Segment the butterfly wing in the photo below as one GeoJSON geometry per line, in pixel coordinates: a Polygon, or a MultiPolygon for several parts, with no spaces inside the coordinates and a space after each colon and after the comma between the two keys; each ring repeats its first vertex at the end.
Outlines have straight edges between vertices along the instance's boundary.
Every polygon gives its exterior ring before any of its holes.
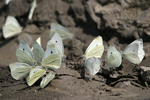
{"type": "Polygon", "coordinates": [[[119,67],[121,65],[122,61],[122,57],[120,52],[116,50],[115,46],[112,44],[111,44],[108,49],[107,53],[107,57],[106,60],[107,67],[111,68],[112,67],[119,67]]]}
{"type": "Polygon", "coordinates": [[[31,5],[30,11],[28,17],[29,20],[31,20],[35,9],[37,5],[36,0],[33,0],[32,4],[31,5]]]}
{"type": "Polygon", "coordinates": [[[52,23],[51,25],[50,36],[51,37],[56,33],[58,33],[62,39],[62,40],[73,39],[74,35],[74,34],[69,32],[66,28],[56,23],[52,23]]]}
{"type": "Polygon", "coordinates": [[[21,33],[22,29],[22,28],[19,24],[17,20],[16,21],[15,17],[11,16],[8,16],[5,23],[3,27],[3,34],[4,38],[9,38],[17,35],[21,33]]]}
{"type": "Polygon", "coordinates": [[[51,23],[51,27],[52,29],[56,29],[65,31],[69,33],[69,29],[68,31],[66,28],[59,24],[55,23],[51,23]]]}
{"type": "Polygon", "coordinates": [[[9,64],[9,66],[11,71],[11,75],[14,79],[18,80],[26,76],[30,71],[31,70],[31,66],[25,63],[17,62],[15,63],[13,63],[9,64]]]}
{"type": "Polygon", "coordinates": [[[39,46],[39,42],[38,44],[35,40],[33,43],[33,53],[35,61],[38,63],[42,62],[42,58],[44,53],[44,51],[40,45],[39,46]]]}
{"type": "Polygon", "coordinates": [[[62,40],[59,34],[57,33],[55,33],[51,39],[51,40],[48,41],[47,46],[47,48],[50,44],[54,44],[57,50],[59,55],[62,57],[66,56],[64,54],[64,48],[62,40]]]}
{"type": "Polygon", "coordinates": [[[21,40],[19,46],[20,47],[16,50],[16,54],[18,61],[19,61],[23,63],[28,63],[26,64],[33,65],[34,64],[33,55],[30,48],[29,47],[23,40],[21,40]]]}
{"type": "Polygon", "coordinates": [[[57,51],[54,45],[55,44],[52,44],[48,46],[46,50],[42,59],[42,65],[47,68],[56,69],[60,68],[61,63],[61,59],[60,56],[59,56],[57,51]]]}
{"type": "Polygon", "coordinates": [[[46,73],[46,70],[41,67],[42,66],[38,66],[36,67],[31,69],[31,70],[27,79],[27,83],[30,87],[31,86],[40,78],[46,73]]]}
{"type": "Polygon", "coordinates": [[[8,5],[10,1],[13,1],[11,0],[5,0],[5,4],[8,5]]]}
{"type": "Polygon", "coordinates": [[[54,72],[50,72],[50,73],[46,75],[47,76],[43,78],[40,84],[40,87],[43,88],[55,77],[55,73],[54,72]]]}
{"type": "Polygon", "coordinates": [[[53,54],[58,54],[57,50],[54,44],[49,44],[51,45],[48,45],[42,59],[42,61],[48,57],[49,56],[53,54]]]}
{"type": "Polygon", "coordinates": [[[88,47],[86,51],[85,50],[85,55],[83,55],[84,59],[87,59],[93,57],[101,58],[102,55],[104,51],[104,48],[102,38],[101,36],[97,36],[88,47]]]}
{"type": "Polygon", "coordinates": [[[126,47],[122,53],[122,56],[127,59],[131,62],[135,64],[138,64],[143,60],[145,53],[143,49],[143,43],[142,39],[138,39],[134,41],[126,47]]]}
{"type": "Polygon", "coordinates": [[[90,58],[85,61],[85,65],[88,70],[90,75],[94,75],[99,72],[100,68],[101,62],[99,58],[92,57],[90,58]]]}
{"type": "Polygon", "coordinates": [[[41,47],[41,37],[39,37],[36,41],[41,47]]]}

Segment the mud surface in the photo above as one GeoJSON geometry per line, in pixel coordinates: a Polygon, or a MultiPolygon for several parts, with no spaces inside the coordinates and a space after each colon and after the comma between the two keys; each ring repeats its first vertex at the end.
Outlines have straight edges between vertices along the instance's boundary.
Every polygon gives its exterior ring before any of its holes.
{"type": "Polygon", "coordinates": [[[4,1],[0,1],[0,15],[1,13],[0,20],[0,64],[0,100],[34,100],[45,100],[49,99],[54,100],[60,99],[61,100],[89,100],[93,99],[114,100],[130,100],[137,99],[141,100],[150,99],[150,91],[145,85],[141,75],[140,66],[145,66],[149,67],[150,63],[150,57],[149,26],[149,1],[133,0],[90,0],[37,0],[38,4],[33,17],[32,21],[27,21],[28,12],[30,7],[31,0],[12,0],[8,6],[4,6],[4,1]],[[29,87],[26,82],[26,78],[17,81],[12,78],[10,73],[9,64],[13,62],[18,62],[15,54],[18,44],[21,39],[25,40],[32,47],[32,41],[36,40],[40,35],[42,42],[42,46],[45,51],[47,41],[50,39],[49,34],[49,27],[51,22],[57,22],[63,25],[71,32],[75,34],[73,41],[64,41],[66,60],[62,62],[61,68],[57,70],[57,75],[44,89],[40,89],[39,85],[40,81],[36,82],[33,86],[29,87]],[[127,60],[123,59],[122,65],[118,68],[108,71],[105,64],[105,59],[109,43],[110,44],[114,44],[118,50],[123,50],[129,43],[133,41],[138,38],[143,38],[144,44],[145,57],[139,66],[131,63],[127,60]],[[103,42],[105,49],[102,59],[101,70],[94,76],[90,76],[87,70],[83,64],[81,57],[90,43],[97,35],[101,35],[103,38],[103,42]],[[16,17],[22,26],[24,26],[23,32],[19,36],[9,39],[5,40],[2,35],[2,27],[5,21],[6,15],[12,15],[16,17]],[[80,52],[79,47],[81,50],[80,52]]]}

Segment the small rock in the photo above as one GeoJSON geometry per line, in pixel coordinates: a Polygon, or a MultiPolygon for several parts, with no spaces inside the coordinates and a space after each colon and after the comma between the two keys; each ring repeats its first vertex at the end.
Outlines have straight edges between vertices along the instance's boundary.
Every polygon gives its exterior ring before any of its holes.
{"type": "Polygon", "coordinates": [[[150,67],[142,66],[140,67],[141,71],[142,79],[146,82],[150,82],[150,67]]]}
{"type": "Polygon", "coordinates": [[[121,83],[119,87],[122,88],[126,87],[127,86],[132,86],[130,81],[123,81],[125,82],[121,83]]]}
{"type": "Polygon", "coordinates": [[[117,74],[110,74],[110,77],[113,78],[118,78],[119,74],[115,73],[117,74]]]}
{"type": "Polygon", "coordinates": [[[40,33],[40,31],[38,27],[34,24],[30,24],[32,25],[27,25],[23,31],[24,32],[32,34],[36,34],[40,33]]]}
{"type": "Polygon", "coordinates": [[[73,21],[72,17],[64,15],[60,15],[59,18],[59,20],[63,26],[72,27],[76,26],[75,25],[74,21],[73,21]]]}
{"type": "Polygon", "coordinates": [[[84,7],[81,2],[80,0],[74,0],[74,1],[71,5],[70,9],[70,13],[72,13],[76,16],[74,16],[76,21],[79,23],[84,22],[86,22],[85,12],[84,7]]]}
{"type": "Polygon", "coordinates": [[[148,58],[150,57],[150,45],[146,44],[148,45],[145,44],[143,47],[143,48],[145,52],[145,57],[148,58]]]}
{"type": "Polygon", "coordinates": [[[16,17],[17,16],[21,16],[27,14],[30,8],[30,2],[29,4],[27,0],[13,0],[9,3],[8,10],[8,15],[11,15],[16,17]]]}
{"type": "MultiPolygon", "coordinates": [[[[86,9],[86,10],[88,14],[92,20],[93,23],[94,21],[93,25],[95,25],[95,22],[97,24],[97,28],[100,29],[101,28],[100,23],[101,25],[101,18],[97,16],[95,12],[94,11],[94,7],[98,4],[95,2],[92,1],[94,0],[90,0],[87,2],[86,9]]],[[[90,24],[91,24],[91,23],[90,22],[90,24]]]]}
{"type": "Polygon", "coordinates": [[[19,43],[22,39],[23,40],[31,47],[32,45],[33,39],[32,35],[31,35],[27,33],[23,33],[18,36],[18,41],[19,43]]]}
{"type": "Polygon", "coordinates": [[[69,9],[69,7],[68,3],[64,2],[61,0],[57,0],[56,3],[56,12],[59,14],[57,15],[62,15],[69,16],[67,15],[66,15],[69,9]]]}
{"type": "Polygon", "coordinates": [[[114,93],[109,96],[119,96],[123,94],[120,93],[114,93]]]}

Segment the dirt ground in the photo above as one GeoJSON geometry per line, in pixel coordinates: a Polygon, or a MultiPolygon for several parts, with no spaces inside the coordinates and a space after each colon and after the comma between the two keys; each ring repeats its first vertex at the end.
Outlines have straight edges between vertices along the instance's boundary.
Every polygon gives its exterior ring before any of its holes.
{"type": "MultiPolygon", "coordinates": [[[[93,99],[114,100],[118,99],[123,100],[138,99],[143,100],[148,99],[150,98],[149,94],[150,90],[146,88],[140,74],[139,70],[136,70],[140,65],[149,66],[149,58],[145,58],[141,63],[139,66],[132,64],[128,61],[127,60],[123,60],[122,66],[118,68],[113,71],[113,75],[109,75],[109,74],[105,65],[105,58],[108,45],[109,42],[116,44],[116,39],[111,40],[109,41],[105,41],[104,39],[104,43],[105,51],[102,58],[103,63],[102,64],[100,72],[96,75],[91,77],[88,73],[87,69],[81,63],[81,58],[80,60],[81,53],[75,46],[69,47],[71,42],[70,41],[66,41],[64,42],[65,50],[65,54],[69,57],[67,57],[66,61],[62,62],[62,64],[61,68],[57,70],[57,75],[44,89],[40,89],[39,84],[39,82],[30,87],[29,87],[24,79],[17,81],[12,78],[10,74],[10,71],[8,65],[13,62],[17,61],[15,54],[15,52],[18,47],[18,37],[16,37],[9,40],[10,41],[4,40],[1,41],[0,56],[0,88],[0,99],[3,100],[10,100],[8,99],[15,100],[17,99],[22,100],[32,100],[34,99],[39,100],[44,99],[58,100],[56,99],[65,100],[75,100],[77,99],[82,100],[93,99]],[[73,52],[76,51],[77,53],[73,52]]],[[[84,48],[87,48],[88,44],[96,37],[89,34],[84,33],[82,29],[80,28],[68,28],[72,33],[76,30],[75,34],[75,38],[79,46],[83,51],[84,53],[84,48]]],[[[45,49],[47,41],[49,40],[48,33],[49,35],[49,29],[47,29],[41,34],[32,35],[34,41],[37,37],[41,36],[42,42],[42,47],[45,49]]],[[[127,44],[121,44],[119,43],[118,49],[120,46],[120,49],[124,48],[127,44]]],[[[150,43],[143,43],[147,45],[150,43]]],[[[89,32],[93,32],[91,31],[89,30],[89,32]]]]}
{"type": "Polygon", "coordinates": [[[144,66],[149,67],[150,63],[150,35],[149,30],[150,23],[149,19],[150,13],[149,9],[150,3],[148,0],[143,1],[139,0],[71,0],[37,0],[37,7],[34,13],[33,20],[27,21],[28,14],[32,0],[12,0],[9,5],[5,6],[4,0],[1,0],[0,3],[0,100],[78,100],[123,100],[146,100],[150,99],[150,89],[146,87],[141,75],[140,66],[144,66]],[[30,87],[26,84],[26,78],[17,81],[11,77],[9,66],[9,64],[13,62],[17,62],[16,54],[15,53],[18,46],[20,40],[25,40],[31,47],[33,41],[37,39],[40,35],[43,49],[46,50],[46,45],[49,39],[50,39],[49,35],[50,29],[49,29],[51,22],[56,22],[64,26],[71,32],[75,35],[73,41],[63,41],[65,49],[65,55],[68,57],[62,63],[61,67],[57,70],[57,74],[55,78],[43,89],[40,88],[40,80],[30,87]],[[145,56],[142,62],[138,65],[132,64],[127,60],[123,59],[122,65],[118,68],[113,69],[109,70],[106,68],[105,59],[109,43],[110,44],[114,44],[118,50],[123,50],[127,45],[133,41],[138,38],[142,38],[144,42],[144,46],[145,56]],[[102,61],[101,68],[99,72],[94,76],[90,76],[86,68],[82,63],[82,59],[81,57],[84,52],[93,39],[100,34],[103,39],[104,48],[104,53],[101,59],[102,61]],[[22,33],[14,38],[6,39],[2,36],[2,27],[8,14],[9,15],[15,16],[19,22],[24,28],[22,33]],[[80,52],[79,47],[81,50],[80,52]]]}

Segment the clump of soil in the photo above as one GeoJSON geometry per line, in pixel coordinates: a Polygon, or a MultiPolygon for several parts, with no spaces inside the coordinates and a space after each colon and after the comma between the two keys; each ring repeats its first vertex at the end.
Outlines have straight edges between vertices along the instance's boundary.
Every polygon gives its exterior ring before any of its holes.
{"type": "MultiPolygon", "coordinates": [[[[78,49],[76,45],[71,47],[70,42],[66,41],[64,43],[65,49],[65,53],[68,57],[62,64],[61,68],[57,70],[57,75],[44,89],[40,89],[39,85],[40,83],[41,82],[36,82],[33,86],[29,87],[26,82],[25,78],[21,80],[17,81],[12,78],[10,74],[9,66],[8,65],[12,62],[16,62],[17,60],[15,54],[15,52],[18,47],[18,41],[17,37],[13,38],[4,45],[1,47],[0,52],[1,59],[0,68],[0,87],[1,85],[0,94],[0,98],[3,99],[44,99],[42,98],[49,99],[49,98],[54,99],[98,99],[102,97],[104,100],[107,99],[131,99],[129,98],[136,99],[149,98],[149,90],[145,88],[144,82],[141,77],[139,71],[135,69],[139,67],[138,66],[133,64],[126,60],[125,61],[124,59],[122,64],[119,68],[115,69],[114,70],[112,75],[108,72],[105,65],[105,61],[106,51],[104,53],[102,59],[102,63],[100,72],[94,76],[90,76],[88,73],[87,69],[85,67],[82,63],[81,56],[81,52],[76,53],[78,49]]],[[[87,47],[90,43],[95,37],[95,36],[85,34],[82,29],[77,29],[76,33],[75,34],[75,40],[82,51],[84,52],[87,47]]],[[[50,40],[48,36],[49,32],[50,31],[46,30],[42,34],[38,34],[32,35],[32,36],[35,41],[38,36],[41,36],[43,49],[44,48],[45,49],[47,41],[50,40]]],[[[149,58],[145,58],[140,65],[148,66],[149,64],[149,58]]],[[[128,44],[119,44],[119,48],[124,47],[128,44]]],[[[104,42],[104,46],[106,47],[108,46],[108,42],[104,42]]],[[[73,31],[77,28],[73,28],[71,29],[69,28],[70,31],[73,31]]],[[[5,44],[6,39],[0,42],[5,44]]],[[[116,41],[110,41],[115,44],[116,41]]]]}

